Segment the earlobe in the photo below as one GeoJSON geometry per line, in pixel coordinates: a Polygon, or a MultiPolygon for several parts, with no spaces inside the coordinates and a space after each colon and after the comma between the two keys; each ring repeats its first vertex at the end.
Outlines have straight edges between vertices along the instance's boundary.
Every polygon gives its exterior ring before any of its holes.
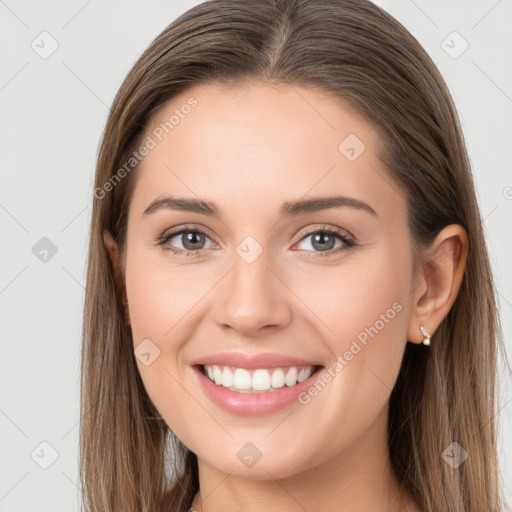
{"type": "Polygon", "coordinates": [[[130,317],[125,284],[120,262],[120,253],[118,245],[112,235],[108,230],[104,230],[103,234],[103,238],[105,245],[108,250],[114,273],[115,282],[121,295],[125,316],[125,323],[130,326],[130,317]]]}
{"type": "Polygon", "coordinates": [[[466,231],[462,226],[453,224],[446,227],[439,233],[429,250],[421,275],[421,286],[416,285],[411,314],[408,328],[407,339],[414,343],[422,343],[425,337],[420,330],[421,325],[425,328],[431,336],[448,313],[456,299],[462,282],[468,251],[468,240],[466,231]]]}

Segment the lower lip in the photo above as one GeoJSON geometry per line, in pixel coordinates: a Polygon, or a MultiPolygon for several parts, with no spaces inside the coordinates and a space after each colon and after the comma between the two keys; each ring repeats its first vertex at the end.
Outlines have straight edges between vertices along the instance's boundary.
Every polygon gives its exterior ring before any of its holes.
{"type": "Polygon", "coordinates": [[[269,414],[282,409],[297,401],[299,394],[307,389],[318,376],[323,367],[321,367],[316,371],[306,380],[291,387],[284,387],[274,391],[254,393],[240,393],[230,390],[223,386],[219,386],[206,377],[199,366],[194,366],[193,368],[197,374],[201,385],[206,394],[216,405],[229,412],[242,416],[252,416],[269,414]]]}

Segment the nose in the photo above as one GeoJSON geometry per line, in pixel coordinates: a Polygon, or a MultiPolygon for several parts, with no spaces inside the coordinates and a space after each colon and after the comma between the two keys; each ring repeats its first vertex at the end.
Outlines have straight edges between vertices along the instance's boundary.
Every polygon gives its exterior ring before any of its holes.
{"type": "Polygon", "coordinates": [[[217,291],[214,314],[217,323],[224,329],[232,329],[240,335],[251,337],[257,336],[272,329],[281,329],[286,327],[291,319],[291,306],[289,302],[292,295],[283,282],[283,277],[279,275],[279,271],[269,267],[269,262],[265,252],[254,261],[249,263],[236,254],[234,258],[233,267],[217,291]]]}

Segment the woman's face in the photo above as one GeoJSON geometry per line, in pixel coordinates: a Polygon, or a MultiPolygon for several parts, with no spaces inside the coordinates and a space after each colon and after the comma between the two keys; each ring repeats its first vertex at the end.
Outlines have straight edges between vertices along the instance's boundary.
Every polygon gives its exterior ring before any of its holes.
{"type": "Polygon", "coordinates": [[[188,90],[159,109],[146,130],[147,153],[141,162],[128,217],[126,264],[126,288],[137,364],[147,393],[168,425],[203,463],[227,473],[253,478],[285,477],[326,462],[343,452],[348,458],[356,446],[366,446],[368,454],[384,444],[388,399],[397,377],[408,334],[413,272],[405,199],[376,156],[377,131],[346,104],[318,91],[288,86],[251,85],[231,89],[201,85],[188,90]],[[301,383],[294,386],[294,367],[312,366],[313,374],[299,373],[301,383]],[[198,363],[208,364],[219,385],[208,380],[198,363]],[[193,211],[185,201],[206,202],[212,208],[197,207],[193,211]],[[166,198],[184,199],[176,203],[154,201],[166,198]],[[263,354],[269,357],[249,362],[247,358],[263,354]],[[264,390],[274,384],[276,391],[264,390]]]}

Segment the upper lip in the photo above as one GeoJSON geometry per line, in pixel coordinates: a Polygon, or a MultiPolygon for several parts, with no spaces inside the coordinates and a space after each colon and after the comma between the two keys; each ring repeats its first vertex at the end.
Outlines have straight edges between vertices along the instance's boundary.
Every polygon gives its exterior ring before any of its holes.
{"type": "Polygon", "coordinates": [[[196,360],[191,362],[191,365],[221,365],[252,369],[265,368],[273,368],[295,366],[320,366],[318,362],[315,362],[284,355],[269,353],[264,353],[251,355],[249,354],[233,352],[225,352],[202,357],[196,360]]]}

